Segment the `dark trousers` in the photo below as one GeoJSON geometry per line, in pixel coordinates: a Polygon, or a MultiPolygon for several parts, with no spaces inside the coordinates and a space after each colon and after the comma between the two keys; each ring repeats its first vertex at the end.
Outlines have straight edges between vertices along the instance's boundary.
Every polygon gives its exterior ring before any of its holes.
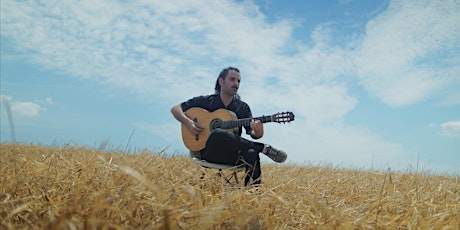
{"type": "Polygon", "coordinates": [[[253,184],[254,185],[260,184],[261,178],[260,180],[261,172],[259,152],[261,152],[264,146],[264,144],[245,139],[236,134],[227,131],[222,129],[217,129],[212,132],[207,141],[205,149],[201,151],[201,158],[209,162],[231,165],[237,165],[245,163],[246,169],[245,185],[253,184]]]}

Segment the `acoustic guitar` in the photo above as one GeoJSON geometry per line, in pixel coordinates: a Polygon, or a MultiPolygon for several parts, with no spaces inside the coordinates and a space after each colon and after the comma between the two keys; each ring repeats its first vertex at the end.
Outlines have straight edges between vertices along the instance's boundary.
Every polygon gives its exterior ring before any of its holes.
{"type": "Polygon", "coordinates": [[[183,142],[188,149],[192,151],[199,151],[205,148],[206,142],[212,131],[218,128],[224,129],[230,132],[237,132],[239,127],[245,126],[249,126],[252,119],[258,120],[264,123],[271,122],[284,123],[289,122],[294,120],[294,114],[291,112],[283,112],[274,114],[270,116],[264,116],[253,118],[238,119],[234,112],[224,109],[219,109],[213,112],[210,112],[201,108],[193,107],[185,111],[186,116],[205,128],[197,135],[192,134],[183,123],[181,127],[183,142]]]}

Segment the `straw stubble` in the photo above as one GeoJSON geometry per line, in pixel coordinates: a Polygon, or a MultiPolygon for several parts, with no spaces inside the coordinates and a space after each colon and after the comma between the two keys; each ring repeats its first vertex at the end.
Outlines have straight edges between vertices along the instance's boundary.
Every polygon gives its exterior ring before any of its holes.
{"type": "Polygon", "coordinates": [[[77,147],[47,147],[31,145],[1,144],[0,193],[0,229],[81,229],[85,228],[124,229],[339,229],[460,229],[460,184],[458,176],[423,173],[403,173],[342,169],[325,166],[304,166],[269,164],[263,164],[263,185],[257,189],[228,184],[212,170],[206,170],[191,162],[187,156],[166,156],[162,153],[157,154],[149,152],[130,154],[115,151],[109,152],[77,147]]]}

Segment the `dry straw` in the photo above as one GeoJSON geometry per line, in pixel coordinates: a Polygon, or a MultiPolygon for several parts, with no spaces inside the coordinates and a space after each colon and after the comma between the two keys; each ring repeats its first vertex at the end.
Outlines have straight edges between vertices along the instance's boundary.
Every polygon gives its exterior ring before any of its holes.
{"type": "Polygon", "coordinates": [[[214,175],[215,171],[206,171],[183,156],[169,157],[160,154],[144,153],[132,154],[98,151],[85,148],[49,148],[40,146],[9,144],[1,144],[0,176],[0,229],[7,229],[460,229],[460,184],[458,176],[415,173],[376,172],[333,168],[267,164],[263,165],[263,185],[257,190],[231,185],[214,175]],[[200,179],[202,172],[206,174],[204,179],[200,179]]]}

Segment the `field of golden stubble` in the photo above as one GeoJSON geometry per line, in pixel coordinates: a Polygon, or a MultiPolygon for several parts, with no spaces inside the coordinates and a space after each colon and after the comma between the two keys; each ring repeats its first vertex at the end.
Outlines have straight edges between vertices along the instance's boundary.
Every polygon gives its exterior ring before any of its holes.
{"type": "Polygon", "coordinates": [[[127,154],[120,152],[108,152],[76,147],[60,147],[56,148],[30,145],[1,144],[0,175],[0,229],[7,229],[297,229],[460,229],[460,176],[439,176],[416,173],[375,172],[322,167],[269,164],[263,164],[263,185],[256,191],[246,188],[227,184],[220,178],[214,176],[216,171],[207,172],[184,156],[166,156],[160,153],[149,153],[127,154]],[[205,180],[199,180],[203,172],[207,173],[205,180]]]}

